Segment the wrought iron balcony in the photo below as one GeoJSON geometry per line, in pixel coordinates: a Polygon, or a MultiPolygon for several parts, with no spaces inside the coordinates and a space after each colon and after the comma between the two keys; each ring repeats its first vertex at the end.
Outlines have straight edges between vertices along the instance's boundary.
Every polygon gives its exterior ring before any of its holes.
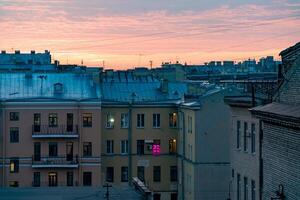
{"type": "Polygon", "coordinates": [[[45,125],[32,125],[32,138],[78,138],[79,136],[78,125],[74,125],[70,126],[64,125],[53,126],[45,125]]]}
{"type": "Polygon", "coordinates": [[[78,155],[74,156],[70,155],[65,156],[47,157],[42,157],[35,155],[32,158],[32,168],[78,168],[79,164],[78,160],[78,155]]]}

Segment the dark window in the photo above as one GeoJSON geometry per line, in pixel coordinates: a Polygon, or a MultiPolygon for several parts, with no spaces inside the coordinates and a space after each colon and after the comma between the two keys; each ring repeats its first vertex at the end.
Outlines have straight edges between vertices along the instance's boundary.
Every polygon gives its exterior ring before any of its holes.
{"type": "Polygon", "coordinates": [[[128,167],[121,167],[121,182],[128,182],[128,167]]]}
{"type": "Polygon", "coordinates": [[[177,200],[178,198],[178,194],[176,193],[171,193],[171,200],[177,200]]]}
{"type": "Polygon", "coordinates": [[[161,167],[159,166],[153,166],[153,181],[156,182],[160,182],[161,180],[161,167]]]}
{"type": "Polygon", "coordinates": [[[244,177],[244,200],[248,200],[248,178],[246,177],[244,177]]]}
{"type": "Polygon", "coordinates": [[[19,141],[19,128],[17,127],[11,127],[10,130],[10,143],[18,143],[19,141]]]}
{"type": "Polygon", "coordinates": [[[153,113],[153,128],[159,128],[160,126],[160,114],[155,113],[154,115],[153,113]]]}
{"type": "Polygon", "coordinates": [[[66,153],[67,161],[72,161],[73,159],[73,142],[67,142],[66,145],[66,153]]]}
{"type": "Polygon", "coordinates": [[[74,116],[73,118],[73,113],[67,113],[67,132],[72,132],[73,130],[73,120],[74,116]]]}
{"type": "Polygon", "coordinates": [[[19,171],[19,159],[17,158],[11,158],[10,161],[10,173],[18,173],[19,171]]]}
{"type": "Polygon", "coordinates": [[[114,152],[114,141],[112,140],[107,140],[107,145],[106,143],[107,147],[106,152],[108,154],[113,154],[114,152]]]}
{"type": "Polygon", "coordinates": [[[50,142],[49,145],[49,157],[56,157],[58,154],[58,147],[56,142],[50,142]]]}
{"type": "Polygon", "coordinates": [[[237,200],[241,200],[241,179],[240,174],[237,174],[237,200]]]}
{"type": "Polygon", "coordinates": [[[137,175],[140,181],[141,180],[143,183],[145,180],[145,167],[143,166],[138,166],[137,169],[137,175]]]}
{"type": "Polygon", "coordinates": [[[92,186],[92,172],[83,172],[83,186],[92,186]]]}
{"type": "Polygon", "coordinates": [[[137,140],[137,154],[139,155],[143,155],[144,153],[144,140],[137,140]]]}
{"type": "Polygon", "coordinates": [[[58,125],[58,118],[57,113],[50,113],[49,116],[49,127],[57,127],[58,125]]]}
{"type": "Polygon", "coordinates": [[[129,118],[128,113],[121,113],[121,128],[128,128],[129,124],[129,118]]]}
{"type": "Polygon", "coordinates": [[[128,152],[128,140],[121,140],[121,154],[127,154],[128,152]]]}
{"type": "Polygon", "coordinates": [[[67,186],[73,186],[73,172],[72,171],[68,171],[67,174],[67,186]]]}
{"type": "Polygon", "coordinates": [[[10,121],[19,121],[19,112],[10,112],[10,121]]]}
{"type": "Polygon", "coordinates": [[[34,161],[40,161],[41,159],[41,143],[39,142],[34,142],[34,161]]]}
{"type": "Polygon", "coordinates": [[[177,176],[178,178],[177,173],[177,166],[170,166],[170,181],[172,182],[176,182],[177,180],[177,176]]]}
{"type": "Polygon", "coordinates": [[[41,114],[39,113],[34,113],[34,132],[40,132],[41,120],[41,114]]]}
{"type": "Polygon", "coordinates": [[[177,126],[177,113],[170,113],[169,116],[169,127],[172,128],[176,128],[177,126]]]}
{"type": "Polygon", "coordinates": [[[84,142],[83,145],[83,156],[86,157],[92,156],[92,143],[90,142],[84,142]]]}
{"type": "Polygon", "coordinates": [[[144,124],[145,116],[144,114],[137,114],[137,128],[144,128],[145,122],[144,124]]]}
{"type": "Polygon", "coordinates": [[[83,127],[92,127],[92,113],[83,113],[83,127]]]}
{"type": "Polygon", "coordinates": [[[33,175],[33,187],[40,187],[40,172],[34,172],[33,175]]]}
{"type": "Polygon", "coordinates": [[[244,122],[244,151],[247,151],[248,147],[248,134],[247,136],[248,128],[248,123],[246,122],[244,122]]]}
{"type": "Polygon", "coordinates": [[[236,143],[236,148],[239,149],[240,147],[241,139],[240,130],[241,126],[241,122],[239,121],[237,121],[236,128],[236,135],[237,133],[236,138],[237,138],[236,143]]]}
{"type": "Polygon", "coordinates": [[[156,193],[154,194],[153,195],[153,200],[160,200],[161,198],[161,194],[156,193]]]}
{"type": "Polygon", "coordinates": [[[255,150],[256,146],[255,144],[256,140],[255,125],[253,122],[251,125],[251,152],[254,153],[255,153],[255,150]]]}
{"type": "Polygon", "coordinates": [[[193,132],[192,129],[193,129],[192,118],[191,116],[188,116],[188,133],[192,133],[193,132]]]}
{"type": "Polygon", "coordinates": [[[106,181],[109,182],[113,182],[114,180],[114,167],[107,167],[106,170],[106,181]]]}
{"type": "Polygon", "coordinates": [[[232,169],[231,174],[232,178],[234,178],[234,169],[232,169]]]}
{"type": "Polygon", "coordinates": [[[253,180],[251,180],[251,200],[256,200],[256,188],[255,181],[253,180]]]}

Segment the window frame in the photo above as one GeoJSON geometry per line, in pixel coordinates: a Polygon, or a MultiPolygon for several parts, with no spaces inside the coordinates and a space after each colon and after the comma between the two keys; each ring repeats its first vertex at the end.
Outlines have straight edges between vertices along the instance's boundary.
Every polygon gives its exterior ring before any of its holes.
{"type": "Polygon", "coordinates": [[[178,126],[178,113],[174,112],[173,113],[169,113],[169,128],[177,128],[178,126]]]}
{"type": "Polygon", "coordinates": [[[145,128],[145,114],[143,113],[138,113],[137,116],[136,127],[141,129],[144,128],[145,128]]]}
{"type": "Polygon", "coordinates": [[[161,128],[160,113],[153,113],[152,116],[152,128],[158,129],[156,128],[161,128]]]}
{"type": "Polygon", "coordinates": [[[92,157],[92,142],[83,142],[83,157],[92,157]]]}
{"type": "Polygon", "coordinates": [[[48,116],[48,126],[51,127],[58,127],[58,113],[49,113],[48,116]]]}
{"type": "Polygon", "coordinates": [[[19,136],[20,138],[20,131],[19,127],[10,127],[10,143],[19,143],[20,139],[19,136]],[[16,130],[13,130],[14,129],[16,130]]]}
{"type": "Polygon", "coordinates": [[[121,113],[120,127],[126,129],[124,128],[129,128],[129,114],[127,113],[121,113]]]}
{"type": "Polygon", "coordinates": [[[11,112],[9,113],[10,119],[10,121],[19,121],[20,119],[20,113],[18,112],[11,112]]]}
{"type": "Polygon", "coordinates": [[[83,113],[82,116],[82,125],[84,128],[88,128],[93,126],[93,117],[92,113],[83,113]]]}

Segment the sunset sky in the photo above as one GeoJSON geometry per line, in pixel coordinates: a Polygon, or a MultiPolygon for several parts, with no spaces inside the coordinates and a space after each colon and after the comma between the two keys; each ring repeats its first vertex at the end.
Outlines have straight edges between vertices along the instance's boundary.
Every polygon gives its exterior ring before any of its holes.
{"type": "Polygon", "coordinates": [[[148,66],[151,59],[154,66],[158,66],[164,61],[177,61],[190,64],[199,64],[212,60],[243,60],[249,58],[257,58],[273,54],[277,59],[280,51],[300,41],[300,0],[276,0],[183,0],[71,0],[0,0],[0,48],[9,52],[16,50],[27,52],[31,50],[42,51],[46,49],[50,50],[54,58],[64,63],[80,64],[82,59],[84,65],[101,67],[104,59],[106,68],[124,69],[139,66],[148,66]]]}

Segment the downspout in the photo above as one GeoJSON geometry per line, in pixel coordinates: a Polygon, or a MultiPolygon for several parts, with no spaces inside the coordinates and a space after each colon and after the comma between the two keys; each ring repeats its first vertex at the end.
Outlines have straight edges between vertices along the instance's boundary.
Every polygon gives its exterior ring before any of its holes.
{"type": "Polygon", "coordinates": [[[2,158],[2,174],[3,172],[2,177],[2,187],[6,186],[5,185],[5,161],[6,159],[4,151],[5,152],[6,137],[5,136],[6,133],[5,128],[5,116],[3,107],[3,103],[1,107],[2,121],[1,127],[2,137],[2,156],[1,154],[2,158]]]}
{"type": "Polygon", "coordinates": [[[81,164],[82,154],[81,150],[82,142],[81,140],[82,136],[81,138],[82,130],[82,124],[80,124],[81,120],[79,119],[81,119],[80,114],[80,103],[78,100],[77,105],[77,122],[79,138],[78,145],[78,163],[79,167],[78,174],[78,184],[77,186],[81,185],[80,184],[81,178],[80,174],[81,176],[81,171],[82,169],[81,164]]]}
{"type": "Polygon", "coordinates": [[[128,128],[128,173],[129,181],[129,185],[132,186],[132,102],[129,102],[128,121],[129,119],[128,128]]]}
{"type": "Polygon", "coordinates": [[[259,134],[260,132],[259,137],[259,199],[262,200],[263,198],[262,199],[263,185],[263,166],[262,149],[263,135],[262,120],[259,120],[259,134]]]}
{"type": "Polygon", "coordinates": [[[181,199],[184,200],[185,198],[185,181],[184,176],[185,178],[184,173],[185,173],[184,166],[184,161],[186,157],[185,156],[185,116],[183,110],[182,112],[179,106],[179,113],[183,114],[182,115],[182,136],[183,140],[182,151],[182,155],[180,155],[181,159],[181,177],[182,183],[181,187],[182,191],[180,192],[182,192],[181,199]]]}

